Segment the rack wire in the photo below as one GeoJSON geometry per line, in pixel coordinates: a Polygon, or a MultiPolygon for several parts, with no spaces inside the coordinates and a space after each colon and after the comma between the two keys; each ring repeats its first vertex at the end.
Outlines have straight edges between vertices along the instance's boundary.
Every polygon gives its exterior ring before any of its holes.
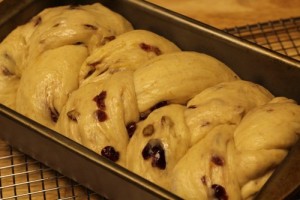
{"type": "Polygon", "coordinates": [[[16,150],[2,141],[0,141],[0,199],[5,200],[39,200],[43,199],[52,200],[56,199],[63,200],[87,199],[88,200],[104,200],[105,198],[100,196],[89,190],[83,187],[59,173],[51,169],[43,164],[20,152],[16,150]]]}
{"type": "Polygon", "coordinates": [[[300,17],[296,17],[292,18],[284,19],[249,25],[245,26],[226,29],[224,31],[242,38],[254,43],[255,43],[272,50],[288,56],[297,60],[300,60],[300,17]]]}
{"type": "MultiPolygon", "coordinates": [[[[75,182],[26,155],[16,150],[4,142],[0,140],[0,199],[5,200],[42,200],[40,199],[51,200],[55,199],[64,200],[92,200],[105,199],[75,182]]],[[[297,60],[300,60],[300,17],[292,18],[249,25],[241,27],[237,27],[226,29],[224,31],[278,52],[286,55],[297,60]]]]}

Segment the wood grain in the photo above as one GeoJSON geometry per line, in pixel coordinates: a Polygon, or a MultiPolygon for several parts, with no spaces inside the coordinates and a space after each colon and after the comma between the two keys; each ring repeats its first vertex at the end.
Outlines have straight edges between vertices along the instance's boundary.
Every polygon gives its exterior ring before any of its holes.
{"type": "Polygon", "coordinates": [[[259,23],[262,22],[287,18],[300,16],[300,0],[147,0],[150,2],[195,19],[220,29],[259,23]]]}

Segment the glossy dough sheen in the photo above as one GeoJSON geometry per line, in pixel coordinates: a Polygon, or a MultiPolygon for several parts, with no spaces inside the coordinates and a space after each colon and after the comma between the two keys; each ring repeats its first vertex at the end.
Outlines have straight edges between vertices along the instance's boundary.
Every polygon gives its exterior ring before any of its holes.
{"type": "Polygon", "coordinates": [[[174,104],[156,110],[151,113],[146,120],[139,123],[136,131],[130,141],[129,145],[128,145],[126,162],[129,169],[156,183],[165,188],[169,188],[170,182],[170,178],[172,175],[172,169],[179,160],[186,152],[190,145],[190,133],[185,121],[184,114],[185,106],[174,104]],[[145,160],[141,155],[141,153],[149,141],[153,140],[158,139],[163,143],[167,164],[165,169],[163,170],[158,167],[152,167],[152,158],[145,160]]]}
{"type": "Polygon", "coordinates": [[[79,7],[69,6],[64,6],[46,9],[33,18],[29,23],[19,27],[8,36],[1,45],[0,50],[0,58],[2,70],[0,77],[1,81],[0,85],[4,94],[0,97],[7,106],[14,108],[21,113],[53,129],[62,108],[66,102],[69,94],[79,86],[78,73],[83,62],[94,49],[104,45],[107,41],[107,37],[114,37],[124,32],[132,30],[130,23],[120,15],[111,11],[105,7],[99,4],[94,4],[79,7]]]}
{"type": "Polygon", "coordinates": [[[158,35],[148,31],[142,30],[134,30],[123,34],[114,39],[102,47],[94,51],[86,60],[82,66],[80,70],[79,77],[81,85],[82,84],[99,80],[107,77],[107,74],[111,74],[115,72],[125,70],[125,69],[136,70],[139,66],[143,64],[149,60],[155,57],[166,53],[175,52],[180,50],[176,45],[164,38],[158,35]]]}
{"type": "Polygon", "coordinates": [[[20,69],[23,65],[26,55],[27,45],[27,41],[33,30],[32,29],[30,24],[26,24],[17,28],[10,33],[2,42],[0,46],[0,90],[1,88],[0,99],[1,103],[15,110],[15,105],[16,95],[19,84],[21,73],[20,69]]]}
{"type": "Polygon", "coordinates": [[[120,154],[120,159],[117,161],[124,166],[125,153],[129,138],[127,133],[126,126],[127,123],[133,121],[137,121],[139,116],[138,110],[135,103],[133,104],[136,100],[132,78],[133,74],[131,71],[125,71],[115,74],[103,84],[99,82],[94,82],[81,87],[71,95],[62,113],[57,125],[60,132],[98,153],[106,146],[113,146],[120,154]],[[93,99],[100,94],[106,94],[103,100],[103,107],[99,108],[93,99]],[[103,111],[107,117],[103,121],[99,122],[97,115],[98,110],[103,111]],[[75,119],[71,120],[69,115],[75,113],[75,119]]]}
{"type": "Polygon", "coordinates": [[[299,136],[300,126],[300,107],[290,100],[283,98],[277,97],[265,104],[251,109],[245,116],[238,125],[232,124],[224,124],[216,126],[201,140],[192,147],[177,164],[173,171],[171,189],[179,195],[189,199],[198,199],[198,197],[209,197],[213,198],[214,192],[212,185],[217,184],[226,188],[228,199],[252,199],[272,173],[275,168],[283,159],[286,155],[289,149],[297,140],[299,136]],[[200,160],[197,163],[197,156],[200,160]]]}
{"type": "Polygon", "coordinates": [[[141,112],[145,111],[155,104],[161,101],[168,101],[172,103],[185,103],[195,95],[204,89],[205,89],[218,83],[239,79],[229,68],[219,61],[207,55],[194,52],[180,52],[176,53],[163,55],[152,60],[142,68],[135,71],[135,81],[136,91],[138,98],[138,107],[141,112]]]}
{"type": "Polygon", "coordinates": [[[78,88],[78,72],[82,62],[84,61],[87,55],[87,51],[85,47],[82,46],[67,45],[46,51],[39,56],[23,73],[20,82],[16,99],[16,110],[49,127],[53,128],[61,110],[68,98],[69,93],[78,88]]]}
{"type": "Polygon", "coordinates": [[[257,84],[242,80],[224,64],[211,56],[195,52],[181,51],[174,43],[154,33],[144,30],[134,30],[129,22],[123,17],[97,3],[92,5],[78,6],[64,6],[46,9],[33,18],[30,22],[17,28],[3,40],[0,46],[0,102],[5,105],[87,147],[97,153],[186,199],[253,199],[258,192],[298,139],[300,131],[300,107],[292,100],[282,97],[274,97],[268,90],[257,84]]]}

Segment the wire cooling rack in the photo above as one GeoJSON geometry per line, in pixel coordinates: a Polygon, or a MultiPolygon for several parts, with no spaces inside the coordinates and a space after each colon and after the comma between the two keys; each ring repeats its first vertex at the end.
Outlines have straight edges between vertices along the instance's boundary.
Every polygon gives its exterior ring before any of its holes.
{"type": "Polygon", "coordinates": [[[39,162],[16,150],[2,141],[0,141],[0,200],[39,200],[43,199],[52,200],[56,199],[63,200],[75,199],[82,200],[86,199],[89,200],[102,200],[106,199],[85,188],[39,162]]]}
{"type": "MultiPolygon", "coordinates": [[[[28,156],[16,150],[2,141],[0,141],[0,199],[5,200],[42,200],[40,199],[51,200],[57,199],[64,200],[88,200],[105,199],[80,185],[28,156]]],[[[250,25],[241,27],[237,27],[226,29],[224,31],[255,43],[291,57],[297,60],[300,60],[300,17],[298,17],[250,25]]]]}
{"type": "Polygon", "coordinates": [[[229,33],[258,44],[264,47],[271,49],[280,53],[288,56],[297,60],[300,60],[300,17],[293,18],[285,19],[280,20],[261,23],[239,27],[236,27],[223,30],[229,33]]]}

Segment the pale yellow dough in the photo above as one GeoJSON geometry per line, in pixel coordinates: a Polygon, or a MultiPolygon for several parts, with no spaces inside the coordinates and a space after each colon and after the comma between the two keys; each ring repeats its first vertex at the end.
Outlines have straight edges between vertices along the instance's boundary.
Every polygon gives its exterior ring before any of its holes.
{"type": "Polygon", "coordinates": [[[107,146],[112,146],[120,155],[120,159],[116,162],[124,166],[126,155],[126,150],[129,138],[127,133],[126,126],[129,122],[137,121],[139,117],[138,109],[135,103],[136,99],[133,82],[133,72],[129,70],[113,74],[111,78],[104,83],[98,82],[92,82],[81,87],[71,95],[62,112],[56,128],[63,134],[72,139],[82,144],[92,150],[100,154],[103,148],[107,146]],[[94,98],[105,91],[105,97],[103,101],[105,105],[104,108],[99,108],[94,98]],[[96,113],[99,110],[103,111],[107,116],[104,121],[99,121],[96,113]],[[69,116],[73,114],[73,118],[69,116]]]}
{"type": "Polygon", "coordinates": [[[147,52],[140,47],[141,42],[159,49],[161,54],[180,51],[177,46],[160,36],[150,32],[142,30],[126,32],[102,47],[98,48],[92,55],[88,57],[82,66],[79,75],[79,79],[83,81],[82,79],[89,70],[89,63],[101,61],[94,74],[86,80],[80,85],[79,89],[72,93],[61,114],[56,127],[56,130],[78,142],[83,144],[99,154],[105,146],[113,146],[120,154],[120,160],[118,163],[123,164],[125,159],[126,147],[129,139],[127,134],[126,125],[130,122],[137,122],[139,119],[139,113],[137,109],[135,90],[133,82],[133,71],[138,68],[143,67],[144,63],[154,57],[159,56],[153,52],[147,52]],[[96,96],[101,93],[102,90],[107,92],[106,108],[108,120],[104,122],[99,122],[96,118],[95,113],[97,106],[93,99],[96,96]],[[77,113],[77,122],[72,121],[69,116],[70,112],[77,113]]]}
{"type": "Polygon", "coordinates": [[[174,169],[170,178],[172,183],[171,187],[171,191],[184,198],[193,200],[200,199],[216,199],[212,187],[213,183],[224,187],[229,198],[227,198],[236,200],[241,199],[239,185],[237,181],[235,173],[230,163],[232,162],[232,152],[230,146],[234,145],[233,142],[233,133],[236,127],[236,125],[223,124],[215,127],[201,140],[190,148],[183,158],[179,160],[174,169]],[[216,161],[212,162],[214,158],[216,161]]]}
{"type": "MultiPolygon", "coordinates": [[[[199,141],[211,134],[217,130],[222,130],[228,134],[223,141],[221,136],[217,142],[226,144],[227,139],[232,141],[232,136],[236,127],[247,113],[250,110],[258,106],[268,103],[274,97],[266,89],[256,84],[247,81],[237,80],[217,84],[202,91],[187,103],[187,107],[182,105],[172,104],[155,110],[143,121],[139,122],[136,132],[130,140],[127,150],[127,158],[126,162],[129,169],[154,182],[167,189],[171,190],[173,169],[179,160],[185,155],[186,151],[199,141]],[[165,151],[166,169],[163,170],[152,166],[152,159],[144,159],[142,153],[147,144],[156,139],[160,140],[165,151]],[[151,131],[151,135],[143,134],[149,132],[149,128],[151,131]]],[[[202,146],[204,152],[210,148],[216,148],[214,144],[206,142],[205,147],[202,146]]],[[[199,159],[194,159],[197,163],[199,159]]],[[[213,175],[217,177],[220,175],[213,175]]]]}
{"type": "Polygon", "coordinates": [[[236,175],[241,186],[241,193],[243,198],[247,199],[255,194],[267,180],[265,176],[270,176],[270,174],[282,161],[287,154],[289,150],[296,142],[299,138],[300,128],[300,106],[293,101],[289,99],[281,97],[277,97],[264,106],[260,106],[250,111],[241,122],[234,133],[234,138],[236,150],[235,160],[232,164],[237,166],[235,170],[236,175]]]}
{"type": "Polygon", "coordinates": [[[63,6],[45,9],[36,16],[28,23],[15,29],[0,45],[0,102],[37,121],[53,129],[62,107],[66,103],[69,94],[79,86],[78,77],[80,67],[89,54],[95,49],[105,44],[110,41],[109,37],[114,37],[132,29],[131,24],[124,18],[120,15],[110,10],[98,3],[82,6],[63,6]]]}
{"type": "Polygon", "coordinates": [[[287,154],[289,149],[295,144],[299,137],[300,125],[300,107],[291,100],[281,97],[277,97],[266,104],[255,107],[248,112],[238,125],[234,124],[224,124],[216,126],[207,133],[204,138],[190,148],[181,160],[177,163],[171,176],[171,181],[172,185],[171,190],[185,199],[212,199],[216,197],[214,192],[213,185],[216,184],[223,187],[226,193],[224,194],[230,199],[253,199],[274,170],[287,154]]]}
{"type": "Polygon", "coordinates": [[[154,111],[147,117],[147,119],[139,123],[137,129],[131,139],[127,149],[126,166],[127,168],[149,180],[165,188],[170,189],[170,178],[172,175],[172,170],[178,161],[186,152],[190,145],[190,133],[186,125],[184,116],[185,106],[173,104],[154,111]],[[162,170],[159,166],[152,167],[153,158],[145,160],[142,155],[143,150],[147,144],[155,140],[162,143],[161,144],[164,150],[166,164],[166,168],[162,170]]]}
{"type": "Polygon", "coordinates": [[[135,70],[149,60],[159,55],[174,52],[180,51],[180,49],[174,44],[168,40],[156,34],[149,31],[143,30],[134,30],[125,33],[118,36],[114,40],[103,46],[95,50],[93,54],[88,57],[82,66],[79,75],[80,83],[84,83],[98,80],[107,78],[111,74],[123,70],[128,69],[135,70]]]}
{"type": "Polygon", "coordinates": [[[190,100],[187,105],[188,108],[185,113],[186,121],[191,133],[191,143],[194,144],[204,137],[212,128],[221,124],[233,124],[238,125],[247,112],[253,108],[265,104],[271,100],[273,96],[270,92],[261,86],[248,81],[238,80],[218,84],[203,91],[190,100]]]}
{"type": "Polygon", "coordinates": [[[38,122],[53,129],[56,121],[63,106],[64,106],[68,99],[69,94],[74,90],[78,88],[78,72],[81,65],[87,55],[87,50],[84,46],[68,45],[46,51],[40,55],[36,61],[23,72],[16,98],[16,110],[28,117],[33,119],[38,122]]]}
{"type": "Polygon", "coordinates": [[[28,22],[12,31],[0,44],[0,103],[56,131],[82,145],[185,199],[249,199],[253,199],[288,153],[289,149],[298,141],[300,132],[300,106],[290,99],[283,97],[274,97],[265,87],[243,80],[221,61],[206,54],[189,51],[183,51],[172,42],[161,36],[146,30],[135,30],[127,19],[98,3],[89,5],[46,8],[28,22]]]}
{"type": "Polygon", "coordinates": [[[145,66],[136,70],[134,76],[134,81],[138,102],[138,107],[140,112],[144,112],[146,111],[156,104],[162,101],[167,101],[171,103],[185,103],[198,93],[207,88],[221,82],[233,81],[238,79],[237,75],[224,64],[212,57],[207,55],[194,52],[178,52],[174,53],[166,54],[155,58],[146,63],[145,66]]]}
{"type": "Polygon", "coordinates": [[[30,38],[29,55],[28,62],[30,62],[47,49],[51,49],[66,45],[79,43],[88,47],[90,54],[94,48],[101,46],[107,42],[108,42],[107,37],[116,36],[132,29],[131,24],[124,18],[118,14],[110,10],[98,3],[94,4],[75,7],[69,6],[62,6],[53,8],[49,8],[44,10],[32,19],[32,23],[34,23],[35,30],[30,38]]]}
{"type": "Polygon", "coordinates": [[[4,39],[0,45],[0,102],[6,106],[11,107],[9,108],[15,109],[15,104],[17,88],[18,88],[21,75],[21,69],[24,64],[25,57],[27,56],[27,41],[33,30],[29,24],[26,24],[15,29],[4,39]]]}

